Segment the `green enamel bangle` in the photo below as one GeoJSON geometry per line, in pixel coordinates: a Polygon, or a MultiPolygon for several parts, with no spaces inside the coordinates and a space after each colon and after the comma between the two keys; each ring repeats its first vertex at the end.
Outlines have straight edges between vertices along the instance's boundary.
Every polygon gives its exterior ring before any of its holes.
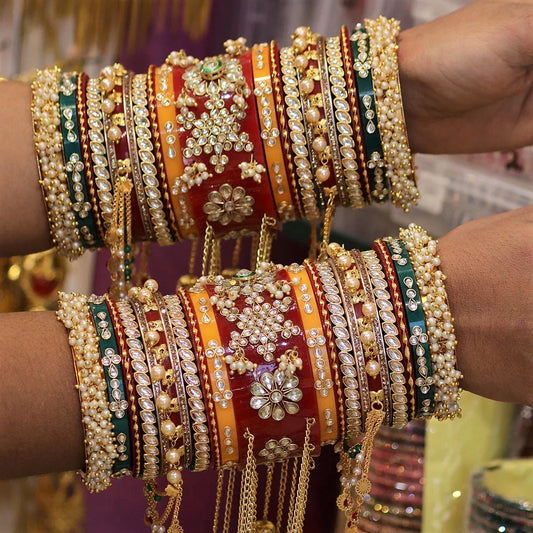
{"type": "Polygon", "coordinates": [[[69,193],[82,242],[86,248],[94,248],[99,245],[97,232],[91,209],[91,205],[86,183],[79,132],[76,97],[78,81],[78,75],[74,73],[64,73],[61,78],[59,92],[59,99],[62,139],[65,161],[65,170],[67,177],[69,193]]]}
{"type": "Polygon", "coordinates": [[[427,330],[419,290],[413,268],[407,251],[403,242],[397,238],[385,241],[391,255],[398,278],[404,306],[409,333],[409,342],[412,354],[415,377],[415,418],[426,418],[432,415],[434,408],[434,379],[432,375],[431,356],[429,348],[427,330]]]}
{"type": "Polygon", "coordinates": [[[94,297],[88,302],[98,336],[109,402],[109,407],[112,417],[112,422],[117,443],[118,457],[113,467],[114,477],[131,474],[131,437],[128,418],[128,403],[126,399],[122,370],[121,359],[109,310],[103,297],[94,297]]]}
{"type": "Polygon", "coordinates": [[[363,135],[363,143],[366,150],[366,155],[368,174],[371,191],[370,203],[373,199],[378,203],[384,203],[389,197],[389,188],[386,176],[386,171],[381,138],[378,126],[374,88],[369,50],[369,44],[368,35],[361,24],[357,24],[351,36],[353,56],[353,66],[356,82],[363,135]]]}

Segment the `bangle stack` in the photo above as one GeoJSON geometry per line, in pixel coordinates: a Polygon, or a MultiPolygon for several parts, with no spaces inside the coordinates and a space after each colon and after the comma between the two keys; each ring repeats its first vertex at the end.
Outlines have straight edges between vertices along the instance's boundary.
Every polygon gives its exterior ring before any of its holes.
{"type": "MultiPolygon", "coordinates": [[[[401,231],[401,238],[376,241],[372,251],[349,251],[334,243],[328,246],[329,259],[286,267],[261,262],[254,273],[243,269],[231,280],[217,274],[201,278],[188,290],[180,289],[178,296],[161,297],[154,280],[147,280],[142,288],[130,288],[128,299],[117,302],[113,299],[61,294],[58,316],[68,330],[77,371],[86,438],[86,483],[92,491],[105,490],[111,478],[130,473],[146,480],[147,519],[153,528],[179,527],[178,513],[183,487],[182,470],[205,470],[211,466],[222,471],[244,468],[245,498],[255,500],[255,464],[284,462],[294,457],[303,457],[300,478],[305,487],[313,459],[323,445],[333,444],[342,457],[339,464],[343,492],[337,503],[346,513],[350,527],[357,523],[359,508],[374,479],[377,489],[376,498],[382,499],[380,476],[369,472],[373,440],[381,424],[401,428],[412,418],[450,418],[458,414],[459,372],[455,367],[455,339],[436,249],[437,245],[420,227],[413,226],[401,231]],[[157,489],[156,477],[166,475],[166,489],[157,489]],[[165,496],[170,498],[165,510],[158,511],[158,501],[165,496]]],[[[299,508],[293,508],[291,520],[300,520],[305,499],[301,493],[299,508]]],[[[255,522],[255,504],[241,517],[255,522]]]]}
{"type": "Polygon", "coordinates": [[[407,210],[418,198],[403,117],[396,54],[397,21],[380,18],[357,27],[350,39],[345,27],[338,37],[325,38],[302,26],[294,31],[292,47],[279,49],[274,42],[248,48],[244,39],[226,42],[226,54],[200,60],[187,55],[183,50],[171,53],[162,67],[151,66],[145,74],[132,75],[119,64],[104,68],[99,78],[89,79],[85,74],[61,73],[58,68],[40,72],[33,83],[33,111],[36,148],[52,238],[59,251],[74,259],[86,248],[117,246],[115,222],[123,208],[130,218],[125,247],[135,240],[152,240],[164,245],[187,238],[198,238],[210,225],[216,237],[234,238],[259,232],[264,214],[282,222],[302,215],[314,222],[324,217],[327,200],[334,189],[338,203],[359,209],[368,203],[384,201],[390,196],[394,204],[407,210]],[[124,195],[124,181],[130,182],[124,195]],[[127,206],[116,208],[124,200],[127,206]]]}

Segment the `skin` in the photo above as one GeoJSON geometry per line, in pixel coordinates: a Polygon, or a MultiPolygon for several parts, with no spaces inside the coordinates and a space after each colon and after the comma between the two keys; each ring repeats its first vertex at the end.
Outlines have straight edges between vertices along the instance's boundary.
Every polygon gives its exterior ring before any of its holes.
{"type": "MultiPolygon", "coordinates": [[[[401,33],[399,57],[407,125],[413,152],[452,153],[516,148],[533,142],[532,76],[533,54],[533,1],[482,0],[439,20],[401,33]]],[[[456,320],[458,366],[464,374],[463,388],[490,398],[533,405],[533,357],[530,350],[533,327],[533,206],[462,225],[441,239],[439,249],[451,308],[456,320]]],[[[5,478],[80,468],[83,463],[83,442],[75,380],[66,332],[51,312],[0,315],[2,338],[0,357],[0,406],[0,477],[5,478]]],[[[51,244],[37,174],[32,135],[29,86],[20,83],[0,82],[0,103],[0,122],[5,133],[0,139],[0,227],[11,229],[0,236],[0,256],[23,254],[49,248],[51,244]]]]}

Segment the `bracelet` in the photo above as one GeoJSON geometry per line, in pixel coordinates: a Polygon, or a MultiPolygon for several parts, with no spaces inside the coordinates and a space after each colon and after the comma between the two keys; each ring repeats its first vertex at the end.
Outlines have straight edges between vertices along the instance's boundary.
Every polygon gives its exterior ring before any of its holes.
{"type": "MultiPolygon", "coordinates": [[[[175,295],[164,297],[168,309],[178,350],[189,410],[189,418],[192,429],[192,438],[194,442],[194,447],[185,445],[185,460],[190,470],[206,470],[209,465],[209,432],[207,424],[206,411],[199,375],[184,313],[179,297],[175,295]]],[[[188,434],[184,430],[184,435],[188,434]]]]}
{"type": "Polygon", "coordinates": [[[65,156],[65,168],[72,207],[82,243],[84,248],[94,248],[96,244],[96,228],[91,213],[91,205],[87,190],[81,151],[76,101],[76,93],[78,85],[78,77],[76,73],[70,74],[64,73],[61,78],[59,90],[59,96],[60,114],[64,156],[65,156]]]}
{"type": "Polygon", "coordinates": [[[92,316],[92,320],[97,332],[102,364],[107,387],[107,393],[114,434],[116,442],[120,444],[119,454],[113,466],[114,477],[120,477],[131,474],[131,464],[130,459],[131,453],[130,434],[128,422],[128,402],[126,401],[122,373],[121,357],[118,352],[118,345],[108,307],[103,297],[90,297],[88,306],[92,316]]]}
{"type": "Polygon", "coordinates": [[[103,491],[110,485],[114,462],[118,456],[109,406],[105,397],[106,384],[101,364],[97,334],[91,320],[86,297],[78,294],[67,294],[60,292],[58,305],[57,318],[69,331],[69,341],[73,357],[79,395],[80,399],[85,448],[85,469],[82,475],[83,482],[91,493],[103,491]]]}
{"type": "Polygon", "coordinates": [[[432,375],[431,358],[429,350],[427,332],[424,314],[422,308],[420,294],[417,282],[409,256],[402,241],[391,239],[385,241],[392,258],[399,282],[409,331],[409,343],[411,347],[412,358],[415,363],[414,367],[415,381],[416,417],[430,417],[434,409],[434,379],[432,375]]]}
{"type": "Polygon", "coordinates": [[[140,334],[140,339],[144,348],[145,352],[140,350],[134,353],[140,358],[132,363],[138,398],[140,423],[142,438],[142,462],[140,474],[140,478],[151,480],[156,478],[160,470],[160,442],[159,431],[156,414],[156,407],[153,386],[147,362],[148,351],[159,341],[159,335],[155,332],[149,330],[142,303],[135,298],[130,298],[129,302],[134,312],[140,334]]]}
{"type": "Polygon", "coordinates": [[[99,85],[99,79],[94,78],[88,80],[86,90],[87,122],[89,130],[88,133],[92,166],[96,188],[96,195],[100,216],[102,220],[105,241],[107,238],[107,234],[112,220],[113,208],[113,188],[110,178],[108,162],[103,131],[104,131],[103,116],[101,109],[101,97],[99,85]]]}
{"type": "MultiPolygon", "coordinates": [[[[340,37],[326,39],[326,53],[328,72],[332,95],[334,116],[332,118],[337,130],[338,150],[333,150],[334,163],[336,168],[336,173],[341,175],[336,184],[343,178],[346,186],[347,204],[352,208],[362,208],[365,203],[361,188],[361,183],[358,168],[355,146],[354,133],[352,127],[352,119],[348,102],[347,83],[343,63],[340,37]]],[[[335,136],[332,130],[332,138],[335,136]]]]}
{"type": "Polygon", "coordinates": [[[295,53],[292,48],[281,48],[280,53],[280,59],[285,106],[290,134],[290,144],[294,156],[293,160],[296,167],[297,180],[304,213],[309,220],[319,220],[319,212],[312,177],[311,166],[303,122],[303,118],[300,108],[300,94],[297,71],[294,65],[295,53]]]}
{"type": "Polygon", "coordinates": [[[377,309],[382,328],[382,336],[387,357],[387,363],[389,370],[389,378],[391,391],[392,411],[392,427],[401,428],[408,423],[407,402],[407,390],[405,386],[404,367],[401,361],[403,356],[399,350],[401,346],[397,327],[387,283],[387,282],[375,250],[361,252],[361,257],[365,263],[370,279],[377,309]]]}
{"type": "Polygon", "coordinates": [[[372,290],[370,279],[365,262],[363,260],[360,252],[352,249],[352,254],[360,272],[362,287],[365,293],[365,303],[355,305],[358,318],[359,330],[365,354],[367,361],[365,367],[368,375],[372,378],[380,377],[381,387],[371,379],[370,383],[375,387],[370,386],[373,409],[384,409],[386,425],[391,425],[391,403],[390,380],[386,359],[381,325],[375,296],[372,290]]]}
{"type": "Polygon", "coordinates": [[[357,24],[351,37],[353,58],[354,58],[353,68],[355,76],[359,101],[359,107],[363,129],[363,135],[366,157],[366,166],[368,170],[369,185],[371,189],[369,199],[380,203],[387,200],[389,191],[384,172],[385,165],[381,132],[377,125],[375,97],[372,62],[369,53],[368,35],[364,28],[361,24],[357,24]]]}
{"type": "Polygon", "coordinates": [[[422,298],[422,304],[428,328],[428,333],[435,388],[435,409],[434,416],[441,420],[460,416],[461,411],[458,404],[461,390],[459,384],[462,374],[456,367],[457,362],[455,352],[457,342],[451,313],[444,283],[446,279],[445,275],[439,270],[440,260],[437,251],[438,242],[430,238],[425,230],[413,224],[406,229],[400,229],[400,235],[405,245],[411,259],[422,298]]]}
{"type": "Polygon", "coordinates": [[[135,125],[135,129],[141,173],[151,225],[157,241],[160,245],[168,245],[174,242],[167,220],[159,189],[159,181],[155,165],[154,146],[152,138],[150,115],[148,104],[148,75],[139,74],[133,76],[131,93],[133,106],[133,118],[135,125]]]}
{"type": "Polygon", "coordinates": [[[186,237],[195,236],[197,232],[191,212],[190,202],[186,192],[175,189],[173,184],[177,178],[183,174],[184,169],[176,117],[176,108],[173,102],[174,96],[174,81],[173,68],[170,64],[166,63],[155,71],[157,93],[156,98],[156,106],[161,144],[162,161],[165,169],[167,185],[171,191],[170,198],[171,206],[173,210],[177,225],[177,239],[180,240],[186,237]]]}
{"type": "MultiPolygon", "coordinates": [[[[153,154],[155,158],[154,164],[158,170],[160,178],[158,188],[162,198],[162,206],[158,212],[152,207],[152,216],[156,213],[162,213],[167,227],[163,233],[165,240],[159,244],[172,244],[179,236],[176,225],[176,221],[170,199],[169,189],[167,183],[166,168],[164,163],[160,130],[160,125],[158,121],[158,116],[156,108],[156,90],[155,86],[156,80],[156,67],[152,65],[148,68],[147,81],[147,94],[148,102],[149,120],[151,127],[152,139],[154,147],[153,154]]],[[[149,197],[151,201],[154,198],[149,197]]]]}
{"type": "Polygon", "coordinates": [[[361,433],[361,407],[355,360],[345,312],[333,272],[329,263],[317,263],[316,268],[319,274],[332,325],[340,368],[342,375],[342,382],[344,389],[344,398],[346,423],[346,436],[349,447],[353,446],[361,433]]]}
{"type": "Polygon", "coordinates": [[[74,259],[83,253],[83,248],[69,195],[67,177],[65,169],[60,122],[59,93],[59,76],[60,72],[57,68],[52,70],[38,71],[32,85],[32,110],[35,146],[36,150],[39,174],[39,180],[45,203],[52,241],[59,251],[70,259],[74,259]]]}
{"type": "Polygon", "coordinates": [[[329,349],[323,329],[318,303],[314,295],[310,277],[306,269],[299,269],[296,273],[289,268],[287,272],[296,294],[296,301],[300,316],[300,321],[308,350],[308,356],[313,376],[319,417],[318,415],[320,431],[321,445],[332,444],[338,440],[339,430],[337,418],[337,411],[331,370],[329,362],[329,349]]]}
{"type": "Polygon", "coordinates": [[[398,338],[400,342],[400,346],[397,350],[392,346],[387,347],[387,352],[390,358],[395,358],[399,361],[402,360],[404,365],[404,371],[409,389],[407,392],[408,403],[410,404],[408,419],[414,419],[416,414],[414,377],[409,340],[408,326],[405,315],[402,297],[396,272],[394,268],[389,250],[385,243],[380,239],[374,241],[373,248],[378,254],[385,270],[391,298],[393,306],[393,312],[397,322],[398,330],[398,338]]]}
{"type": "Polygon", "coordinates": [[[254,92],[262,128],[261,135],[271,186],[279,217],[282,222],[295,219],[295,211],[291,194],[291,189],[288,179],[280,138],[280,134],[273,91],[273,73],[270,65],[269,48],[267,43],[253,46],[253,59],[252,63],[254,79],[254,92]]]}
{"type": "Polygon", "coordinates": [[[365,23],[369,44],[369,57],[371,62],[374,79],[378,124],[382,139],[387,170],[387,175],[391,190],[392,203],[407,211],[409,207],[417,202],[419,195],[416,185],[413,162],[407,136],[401,95],[397,54],[398,47],[396,41],[400,28],[399,22],[393,19],[388,20],[382,16],[373,21],[365,18],[365,23]]]}
{"type": "Polygon", "coordinates": [[[280,140],[283,156],[287,171],[287,177],[290,183],[289,187],[293,205],[295,209],[294,215],[296,219],[301,218],[304,213],[299,194],[298,189],[297,177],[294,168],[295,163],[292,156],[290,137],[290,129],[288,125],[288,117],[285,112],[285,107],[284,94],[281,83],[280,60],[280,55],[279,50],[275,41],[271,41],[269,49],[270,53],[271,77],[275,100],[275,106],[280,132],[280,140]]]}

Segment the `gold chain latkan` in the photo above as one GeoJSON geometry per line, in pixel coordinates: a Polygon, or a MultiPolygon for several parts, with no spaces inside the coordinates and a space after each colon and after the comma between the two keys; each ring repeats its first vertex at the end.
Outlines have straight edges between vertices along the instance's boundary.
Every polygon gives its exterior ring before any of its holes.
{"type": "Polygon", "coordinates": [[[322,262],[326,261],[328,257],[327,252],[327,248],[329,244],[334,214],[336,209],[335,200],[337,193],[337,187],[333,186],[326,192],[328,199],[322,226],[322,233],[320,247],[320,251],[318,261],[322,262]]]}
{"type": "Polygon", "coordinates": [[[310,442],[311,434],[311,428],[316,422],[314,418],[308,418],[306,421],[306,432],[305,436],[298,484],[293,513],[289,517],[289,521],[287,533],[303,533],[303,529],[309,486],[310,472],[314,469],[315,464],[311,454],[314,450],[314,445],[310,442]]]}
{"type": "Polygon", "coordinates": [[[215,511],[213,523],[213,533],[217,533],[219,518],[220,510],[220,506],[222,497],[224,481],[224,470],[220,469],[218,472],[217,483],[216,495],[215,506],[215,511]]]}
{"type": "Polygon", "coordinates": [[[228,486],[226,492],[226,501],[224,518],[223,533],[229,533],[230,523],[231,522],[232,506],[235,484],[236,468],[232,468],[229,473],[228,482],[228,486]]]}
{"type": "Polygon", "coordinates": [[[256,522],[257,508],[257,493],[258,477],[256,467],[256,462],[253,451],[254,441],[254,435],[247,429],[243,436],[248,440],[246,463],[244,471],[242,475],[238,523],[238,529],[237,533],[248,533],[252,532],[256,522]]]}
{"type": "Polygon", "coordinates": [[[283,519],[283,513],[285,501],[285,495],[286,491],[288,470],[289,465],[289,461],[288,459],[283,462],[281,469],[280,480],[278,494],[278,503],[276,519],[276,532],[280,533],[283,519]]]}

